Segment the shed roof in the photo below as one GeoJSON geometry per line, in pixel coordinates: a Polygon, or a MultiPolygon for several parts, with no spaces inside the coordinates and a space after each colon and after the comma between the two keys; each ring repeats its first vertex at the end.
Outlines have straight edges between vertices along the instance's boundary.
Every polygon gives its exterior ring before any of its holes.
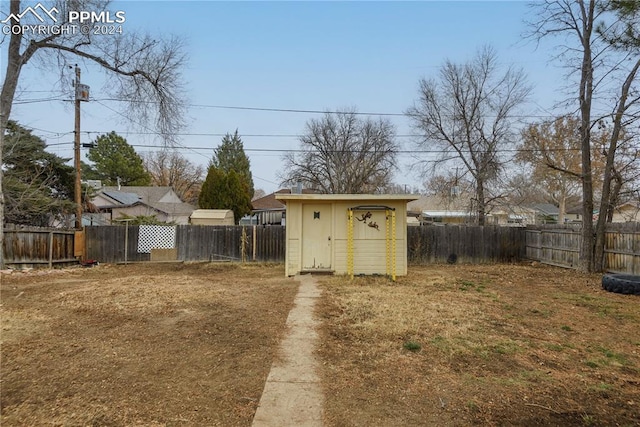
{"type": "Polygon", "coordinates": [[[233,218],[233,211],[226,209],[198,209],[193,211],[190,217],[193,219],[226,219],[229,215],[233,218]]]}
{"type": "Polygon", "coordinates": [[[421,196],[406,194],[276,194],[275,199],[285,201],[283,202],[292,201],[352,201],[360,203],[364,201],[381,203],[385,201],[403,201],[407,202],[416,200],[421,196]]]}

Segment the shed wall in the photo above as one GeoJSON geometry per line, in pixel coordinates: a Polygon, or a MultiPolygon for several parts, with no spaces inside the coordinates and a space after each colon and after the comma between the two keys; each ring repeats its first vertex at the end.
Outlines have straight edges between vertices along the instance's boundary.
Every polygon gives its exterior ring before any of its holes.
{"type": "MultiPolygon", "coordinates": [[[[348,209],[365,205],[383,205],[395,209],[396,223],[395,230],[396,244],[395,242],[396,275],[406,275],[407,269],[406,216],[406,201],[379,201],[355,200],[349,201],[287,200],[287,223],[286,276],[295,275],[303,270],[302,264],[304,247],[310,244],[304,241],[303,218],[303,204],[327,204],[331,206],[331,269],[337,274],[346,274],[348,270],[348,255],[347,251],[348,229],[348,209]]],[[[386,274],[387,270],[386,259],[386,252],[387,248],[385,211],[371,210],[365,209],[354,211],[354,216],[359,217],[362,221],[354,220],[354,274],[386,274]],[[361,217],[371,211],[371,217],[365,219],[361,217]],[[375,223],[377,228],[366,224],[375,223]]]]}

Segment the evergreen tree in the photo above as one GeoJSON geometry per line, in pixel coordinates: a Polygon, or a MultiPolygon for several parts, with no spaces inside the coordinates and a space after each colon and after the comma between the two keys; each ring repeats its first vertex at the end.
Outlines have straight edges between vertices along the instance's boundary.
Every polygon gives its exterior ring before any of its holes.
{"type": "Polygon", "coordinates": [[[2,183],[5,200],[5,221],[9,223],[39,226],[48,226],[54,217],[60,217],[74,210],[73,196],[74,192],[74,172],[72,167],[65,164],[69,159],[64,159],[54,154],[45,151],[46,145],[43,140],[15,122],[9,120],[4,142],[4,179],[2,183]]]}
{"type": "Polygon", "coordinates": [[[227,175],[227,190],[231,200],[231,209],[233,210],[235,223],[239,223],[239,220],[245,215],[250,214],[252,209],[251,198],[252,193],[247,186],[246,180],[239,174],[232,170],[227,175]]]}
{"type": "Polygon", "coordinates": [[[151,181],[149,174],[145,170],[141,157],[137,154],[132,146],[127,143],[126,139],[118,135],[114,131],[108,134],[102,135],[95,140],[94,145],[87,154],[87,158],[94,163],[94,167],[88,173],[84,178],[101,180],[104,185],[117,185],[119,177],[121,185],[136,186],[145,186],[150,185],[151,181]]]}
{"type": "Polygon", "coordinates": [[[640,50],[640,3],[636,0],[612,0],[608,2],[598,4],[606,10],[614,13],[617,19],[612,23],[599,22],[596,28],[599,35],[608,43],[618,50],[630,52],[640,50]]]}
{"type": "Polygon", "coordinates": [[[244,181],[252,198],[254,190],[254,185],[250,168],[250,161],[244,151],[243,144],[237,130],[233,135],[228,133],[222,138],[221,145],[214,149],[214,154],[209,164],[209,167],[213,166],[227,173],[234,170],[242,181],[244,181]]]}
{"type": "Polygon", "coordinates": [[[236,223],[245,215],[250,213],[252,208],[248,189],[242,177],[233,170],[227,173],[211,165],[205,181],[203,184],[199,199],[199,207],[203,209],[231,209],[234,213],[234,219],[236,223]]]}
{"type": "Polygon", "coordinates": [[[210,167],[206,178],[202,186],[198,202],[200,208],[205,209],[229,209],[230,201],[226,189],[226,175],[219,169],[214,167],[210,167]]]}

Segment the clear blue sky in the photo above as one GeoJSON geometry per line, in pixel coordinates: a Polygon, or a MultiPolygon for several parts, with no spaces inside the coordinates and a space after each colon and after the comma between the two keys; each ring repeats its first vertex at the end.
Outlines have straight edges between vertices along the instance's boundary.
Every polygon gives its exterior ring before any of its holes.
{"type": "MultiPolygon", "coordinates": [[[[533,116],[545,115],[563,97],[558,93],[563,84],[562,70],[548,63],[551,53],[547,47],[523,42],[524,21],[531,12],[526,3],[516,1],[323,2],[114,1],[112,9],[126,11],[125,31],[146,29],[162,36],[179,35],[185,39],[189,61],[184,73],[189,110],[189,124],[181,138],[181,152],[194,163],[206,165],[223,134],[238,129],[250,159],[256,187],[271,192],[280,187],[276,172],[280,170],[282,153],[253,151],[260,149],[286,150],[298,148],[297,135],[304,131],[305,122],[318,114],[239,110],[202,106],[226,106],[310,110],[332,110],[355,107],[361,112],[402,113],[416,100],[419,78],[435,76],[444,59],[465,62],[485,43],[494,46],[502,63],[523,68],[534,88],[532,100],[524,112],[533,116]]],[[[122,103],[100,100],[107,97],[102,88],[102,72],[92,64],[80,62],[83,83],[91,85],[91,97],[98,101],[82,104],[82,142],[89,142],[99,135],[113,130],[124,135],[139,153],[154,150],[162,143],[151,135],[139,135],[140,127],[130,121],[122,103]]],[[[16,104],[11,118],[32,128],[50,144],[50,151],[72,158],[73,109],[69,102],[55,100],[16,104]]],[[[36,100],[61,96],[57,84],[59,72],[44,71],[33,61],[23,69],[17,100],[36,100]]],[[[420,187],[423,179],[408,168],[413,156],[404,153],[399,159],[401,167],[395,182],[420,187]]],[[[406,117],[390,117],[400,135],[412,134],[406,117]]],[[[413,148],[411,137],[400,136],[399,141],[407,151],[413,148]]],[[[2,62],[6,61],[6,40],[2,46],[2,62]]],[[[2,1],[3,17],[9,2],[2,1]]]]}

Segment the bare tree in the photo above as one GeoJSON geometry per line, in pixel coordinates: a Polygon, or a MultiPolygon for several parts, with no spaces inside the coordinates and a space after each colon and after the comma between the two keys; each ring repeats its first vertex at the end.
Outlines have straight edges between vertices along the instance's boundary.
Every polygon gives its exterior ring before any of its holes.
{"type": "Polygon", "coordinates": [[[183,201],[197,205],[199,192],[204,176],[204,168],[199,165],[195,165],[178,152],[170,150],[163,150],[161,151],[153,152],[143,155],[143,160],[144,166],[147,172],[151,176],[152,184],[159,186],[170,186],[183,201]]]}
{"type": "MultiPolygon", "coordinates": [[[[621,27],[637,19],[637,15],[622,16],[611,12],[616,2],[591,0],[548,0],[534,4],[538,19],[530,24],[532,30],[530,36],[538,40],[553,36],[560,36],[561,50],[559,57],[569,69],[568,79],[577,83],[571,91],[572,99],[580,118],[581,172],[583,221],[580,266],[583,271],[602,271],[604,267],[604,241],[605,225],[614,207],[616,196],[616,158],[624,129],[631,129],[640,117],[640,99],[637,76],[640,65],[640,46],[636,43],[618,43],[625,32],[620,32],[621,27]],[[592,161],[592,129],[604,122],[611,124],[611,133],[605,153],[606,157],[597,223],[594,228],[594,185],[592,161]],[[594,107],[606,113],[594,114],[594,107]]],[[[628,28],[637,28],[637,23],[628,28]]]]}
{"type": "Polygon", "coordinates": [[[348,193],[357,194],[378,192],[391,182],[398,147],[395,141],[395,128],[388,120],[380,119],[361,118],[353,111],[348,112],[326,113],[320,120],[312,119],[307,122],[305,134],[300,138],[301,147],[299,151],[285,154],[284,159],[286,173],[282,176],[283,184],[292,185],[299,183],[326,193],[339,194],[348,193]]]}
{"type": "Polygon", "coordinates": [[[470,173],[475,185],[478,223],[484,224],[488,198],[487,185],[499,175],[502,166],[501,149],[513,143],[514,112],[526,99],[530,91],[523,72],[509,67],[503,72],[499,70],[497,55],[491,47],[484,47],[470,62],[460,65],[447,60],[440,69],[439,79],[420,79],[419,98],[407,112],[415,127],[423,136],[418,146],[432,149],[436,147],[443,153],[435,164],[442,167],[444,163],[462,165],[465,170],[470,173]]]}
{"type": "Polygon", "coordinates": [[[527,165],[520,165],[520,167],[513,167],[509,168],[509,175],[505,181],[505,192],[508,193],[508,204],[520,207],[526,207],[543,202],[551,202],[555,203],[555,200],[549,198],[549,191],[539,180],[532,180],[533,170],[527,165]]]}
{"type": "Polygon", "coordinates": [[[449,170],[439,174],[433,174],[424,182],[424,186],[426,194],[431,195],[438,196],[444,199],[451,198],[455,198],[461,195],[468,195],[474,193],[474,183],[466,179],[466,177],[459,174],[457,170],[453,171],[449,170]]]}
{"type": "MultiPolygon", "coordinates": [[[[140,123],[153,123],[166,142],[171,143],[176,133],[183,125],[184,103],[181,96],[181,69],[186,61],[182,42],[177,37],[164,41],[150,35],[137,33],[123,24],[123,32],[113,34],[94,34],[90,26],[74,26],[69,20],[70,12],[93,12],[97,16],[104,15],[111,10],[109,0],[89,0],[57,1],[53,3],[57,16],[56,28],[75,28],[76,31],[57,31],[32,33],[20,28],[29,24],[40,24],[33,14],[25,13],[29,4],[19,0],[10,0],[6,26],[10,29],[1,44],[7,43],[6,71],[0,95],[0,160],[1,164],[4,131],[10,117],[15,94],[23,67],[37,59],[40,67],[54,69],[58,74],[67,67],[79,61],[97,65],[109,77],[104,89],[113,96],[128,101],[127,107],[128,115],[137,118],[140,123]]],[[[2,225],[4,221],[4,197],[0,191],[0,249],[3,242],[2,225]]],[[[3,251],[0,250],[0,267],[4,264],[3,251]]],[[[0,188],[2,179],[2,172],[0,168],[0,188]]]]}
{"type": "Polygon", "coordinates": [[[522,141],[518,148],[516,162],[531,165],[530,180],[543,185],[547,198],[559,207],[559,214],[558,221],[563,224],[567,206],[567,201],[579,199],[581,158],[580,150],[579,119],[571,116],[566,116],[547,121],[528,125],[521,133],[522,141]]]}

